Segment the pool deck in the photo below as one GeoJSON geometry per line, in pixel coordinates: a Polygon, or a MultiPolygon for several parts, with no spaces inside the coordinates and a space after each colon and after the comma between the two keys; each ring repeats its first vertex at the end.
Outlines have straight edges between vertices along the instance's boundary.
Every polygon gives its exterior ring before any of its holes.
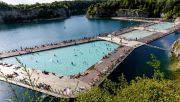
{"type": "Polygon", "coordinates": [[[90,38],[86,38],[75,40],[69,40],[56,43],[47,44],[39,46],[37,46],[30,48],[23,48],[19,50],[17,49],[11,51],[1,52],[0,54],[0,58],[14,57],[15,56],[27,54],[38,52],[43,51],[54,49],[63,47],[72,46],[74,45],[86,43],[95,41],[99,40],[101,40],[96,37],[88,37],[90,38]]]}
{"type": "Polygon", "coordinates": [[[72,79],[68,76],[62,76],[54,75],[53,73],[45,74],[41,72],[43,71],[31,69],[30,68],[26,68],[29,72],[24,71],[25,69],[24,67],[16,68],[18,66],[14,65],[10,66],[6,65],[0,65],[1,72],[3,72],[5,76],[12,75],[15,77],[11,78],[5,79],[2,73],[0,75],[0,80],[5,81],[7,81],[11,83],[16,84],[16,85],[25,87],[29,89],[35,90],[50,95],[58,97],[66,97],[70,96],[73,97],[79,90],[83,90],[82,91],[90,88],[90,84],[89,86],[88,84],[78,80],[79,79],[72,79]],[[63,90],[66,88],[70,88],[71,92],[68,94],[66,94],[63,90]],[[49,85],[51,86],[50,88],[40,87],[40,83],[43,84],[49,85]],[[34,80],[36,80],[32,83],[30,82],[28,77],[28,73],[32,74],[31,75],[30,79],[33,81],[34,80]],[[14,74],[17,73],[18,75],[14,74]],[[33,86],[35,87],[30,87],[33,86]]]}
{"type": "Polygon", "coordinates": [[[125,39],[117,37],[118,36],[115,36],[111,37],[97,37],[100,39],[113,42],[118,44],[121,45],[130,47],[135,48],[140,46],[144,44],[144,43],[137,41],[132,41],[134,40],[129,41],[125,39]]]}
{"type": "MultiPolygon", "coordinates": [[[[170,34],[173,32],[180,30],[180,24],[176,25],[173,27],[165,30],[164,29],[162,33],[162,30],[158,31],[155,31],[157,32],[149,36],[142,38],[137,41],[142,42],[146,44],[151,42],[157,39],[161,38],[170,34]]],[[[146,29],[145,28],[145,30],[146,30],[146,29]]]]}
{"type": "Polygon", "coordinates": [[[101,62],[96,64],[86,71],[84,72],[89,74],[86,74],[82,76],[78,77],[78,79],[93,86],[96,85],[102,84],[100,83],[116,68],[134,49],[135,48],[133,48],[126,46],[122,46],[124,47],[120,47],[115,50],[114,51],[110,53],[101,60],[99,61],[101,62]]]}
{"type": "Polygon", "coordinates": [[[48,44],[40,46],[36,46],[32,48],[23,48],[19,50],[16,50],[4,52],[0,53],[0,58],[4,58],[21,55],[24,54],[28,54],[58,48],[80,44],[95,41],[104,40],[112,42],[119,44],[119,47],[112,52],[107,55],[104,56],[100,61],[93,65],[88,69],[85,72],[74,75],[66,76],[61,76],[55,75],[52,73],[45,74],[43,71],[32,69],[34,68],[26,68],[31,74],[32,72],[31,79],[36,80],[33,85],[35,87],[31,87],[31,86],[27,80],[28,78],[27,74],[23,69],[25,68],[21,67],[17,68],[18,66],[8,64],[4,63],[0,63],[0,71],[2,72],[0,75],[0,80],[6,81],[14,84],[21,86],[44,93],[57,97],[74,97],[80,92],[90,89],[92,86],[99,85],[118,65],[135,49],[150,42],[160,38],[180,29],[180,24],[174,26],[174,27],[164,30],[160,30],[148,29],[148,25],[149,26],[156,23],[157,22],[150,22],[141,25],[122,29],[122,30],[116,32],[112,32],[111,34],[94,37],[75,40],[72,40],[60,42],[52,44],[48,44]],[[147,36],[143,38],[135,40],[130,40],[118,37],[120,35],[131,31],[139,29],[138,30],[154,31],[155,33],[149,36],[147,36]],[[9,78],[6,80],[3,78],[3,74],[6,76],[12,77],[13,75],[13,78],[9,78]]]}

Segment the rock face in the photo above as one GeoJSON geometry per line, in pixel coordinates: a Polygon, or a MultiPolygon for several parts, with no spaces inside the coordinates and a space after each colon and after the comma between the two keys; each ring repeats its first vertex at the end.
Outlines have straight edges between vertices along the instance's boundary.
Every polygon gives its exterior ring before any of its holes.
{"type": "Polygon", "coordinates": [[[87,17],[92,18],[108,17],[148,17],[149,15],[149,13],[145,11],[141,11],[137,9],[132,10],[126,9],[119,9],[115,10],[109,9],[96,9],[95,14],[93,16],[88,14],[87,13],[87,17]]]}
{"type": "Polygon", "coordinates": [[[44,9],[46,10],[38,9],[29,10],[27,11],[23,11],[16,9],[0,10],[0,23],[7,22],[5,23],[10,22],[20,22],[29,21],[43,19],[58,18],[62,18],[62,19],[67,17],[69,16],[69,12],[64,8],[58,8],[56,9],[44,9]]]}
{"type": "Polygon", "coordinates": [[[180,24],[180,17],[177,17],[174,22],[176,25],[180,24]]]}
{"type": "Polygon", "coordinates": [[[175,42],[172,47],[172,51],[177,58],[180,59],[180,39],[176,41],[175,42]]]}
{"type": "Polygon", "coordinates": [[[149,14],[147,12],[138,10],[129,10],[123,9],[125,10],[122,9],[120,9],[116,11],[116,15],[119,17],[148,17],[149,14]]]}

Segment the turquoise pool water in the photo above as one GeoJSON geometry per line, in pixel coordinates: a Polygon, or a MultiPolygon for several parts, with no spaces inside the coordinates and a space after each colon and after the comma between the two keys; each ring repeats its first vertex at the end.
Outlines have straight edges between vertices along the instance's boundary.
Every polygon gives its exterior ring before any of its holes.
{"type": "Polygon", "coordinates": [[[140,30],[135,30],[121,35],[119,36],[127,39],[137,39],[135,38],[140,39],[147,36],[154,34],[156,32],[152,32],[140,30]]]}
{"type": "MultiPolygon", "coordinates": [[[[32,54],[23,55],[21,56],[17,56],[17,57],[23,64],[27,65],[28,68],[32,68],[37,69],[44,71],[53,72],[59,75],[72,75],[77,74],[83,72],[94,64],[101,60],[103,56],[104,56],[118,47],[118,45],[117,44],[105,41],[94,41],[96,42],[92,42],[78,45],[61,48],[45,51],[32,54]]],[[[19,65],[14,56],[9,58],[3,59],[3,61],[9,63],[19,65]]]]}
{"type": "Polygon", "coordinates": [[[173,23],[169,22],[162,22],[164,23],[160,23],[149,26],[149,28],[153,29],[162,30],[163,30],[173,27],[173,23]]]}

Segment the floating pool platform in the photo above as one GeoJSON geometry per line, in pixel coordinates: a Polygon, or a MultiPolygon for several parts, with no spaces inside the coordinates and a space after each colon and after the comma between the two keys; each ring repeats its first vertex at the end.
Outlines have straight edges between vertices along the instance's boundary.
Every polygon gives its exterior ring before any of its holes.
{"type": "Polygon", "coordinates": [[[137,40],[145,37],[151,35],[155,33],[156,32],[152,32],[144,30],[133,30],[133,31],[120,35],[120,37],[125,38],[131,40],[137,40]]]}
{"type": "Polygon", "coordinates": [[[6,62],[9,64],[20,65],[17,61],[17,59],[20,60],[21,63],[25,64],[28,68],[32,68],[36,69],[53,73],[55,73],[60,76],[65,76],[74,75],[80,73],[82,73],[90,67],[99,61],[106,55],[111,52],[115,49],[119,47],[119,45],[111,42],[109,41],[92,41],[94,42],[90,42],[81,44],[77,44],[72,46],[68,46],[60,48],[55,48],[57,49],[43,51],[29,54],[22,55],[20,56],[5,58],[1,61],[6,62]]]}
{"type": "MultiPolygon", "coordinates": [[[[46,70],[41,70],[34,68],[29,67],[25,69],[32,73],[32,79],[38,80],[32,85],[28,80],[27,73],[23,71],[24,67],[11,64],[3,62],[0,63],[0,68],[2,73],[0,75],[0,80],[6,81],[14,84],[44,93],[50,95],[57,97],[75,97],[79,92],[83,92],[87,90],[96,85],[99,85],[110,73],[116,69],[119,64],[135,49],[148,43],[152,41],[160,38],[178,30],[180,30],[180,24],[171,26],[172,23],[166,26],[167,23],[161,23],[161,25],[166,24],[162,28],[157,22],[151,22],[145,23],[141,25],[122,29],[120,31],[114,32],[110,34],[101,35],[96,37],[87,38],[76,40],[72,40],[60,42],[52,44],[48,44],[40,46],[36,46],[32,48],[23,48],[19,50],[14,50],[0,53],[0,57],[2,60],[11,57],[17,57],[21,55],[25,56],[28,54],[37,54],[41,55],[41,52],[46,51],[53,51],[70,46],[79,46],[85,43],[92,43],[98,41],[107,41],[112,42],[117,44],[117,46],[108,51],[103,54],[97,50],[97,52],[91,52],[98,54],[98,52],[102,54],[98,59],[89,66],[85,66],[89,68],[83,70],[78,73],[73,73],[62,75],[59,73],[55,73],[55,71],[49,72],[46,70]],[[7,76],[10,77],[4,80],[3,76],[7,76]],[[156,30],[155,28],[158,26],[156,30]]],[[[96,48],[95,46],[90,49],[96,48]]],[[[54,55],[55,57],[59,55],[54,55]]],[[[70,64],[75,64],[74,62],[70,64]]],[[[85,52],[88,53],[84,49],[85,52]]],[[[106,48],[109,49],[109,47],[106,48]]],[[[87,50],[90,51],[92,50],[87,50]]]]}

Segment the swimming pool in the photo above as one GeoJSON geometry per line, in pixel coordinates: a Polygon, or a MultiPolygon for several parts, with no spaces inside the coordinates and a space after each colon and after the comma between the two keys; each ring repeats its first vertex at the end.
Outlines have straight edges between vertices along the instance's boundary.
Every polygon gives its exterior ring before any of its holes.
{"type": "MultiPolygon", "coordinates": [[[[91,42],[77,45],[60,48],[36,53],[18,56],[17,57],[19,60],[29,68],[39,69],[39,70],[51,72],[55,73],[59,75],[72,75],[77,74],[83,72],[90,67],[102,59],[102,57],[111,52],[119,46],[117,44],[106,41],[94,41],[96,42],[91,42]]],[[[11,58],[6,58],[2,60],[7,63],[19,65],[15,57],[9,57],[11,58]]]]}
{"type": "Polygon", "coordinates": [[[123,33],[125,34],[120,35],[120,37],[128,39],[134,39],[132,40],[137,39],[138,39],[151,35],[155,33],[156,32],[152,32],[141,30],[135,30],[127,33],[123,33]]]}
{"type": "Polygon", "coordinates": [[[164,23],[160,23],[149,26],[149,28],[153,29],[162,30],[163,30],[173,27],[173,23],[169,22],[162,22],[164,23]]]}

